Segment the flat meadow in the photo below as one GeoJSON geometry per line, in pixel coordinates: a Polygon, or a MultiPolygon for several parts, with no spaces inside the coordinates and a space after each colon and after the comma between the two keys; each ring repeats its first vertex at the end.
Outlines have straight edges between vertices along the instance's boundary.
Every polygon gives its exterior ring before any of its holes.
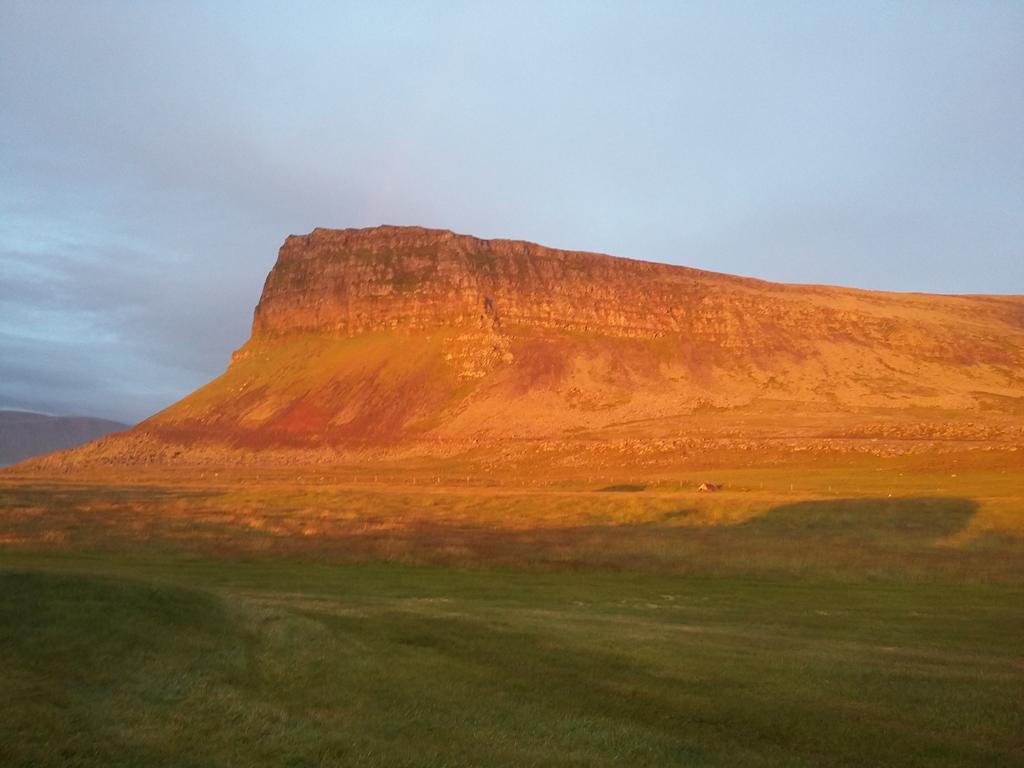
{"type": "Polygon", "coordinates": [[[1024,764],[1024,497],[1016,465],[991,462],[932,468],[896,459],[842,464],[603,476],[475,473],[452,464],[303,471],[236,470],[82,477],[0,476],[0,762],[6,765],[582,766],[606,765],[793,766],[1007,766],[1024,764]],[[716,494],[695,491],[706,478],[724,485],[716,494]]]}

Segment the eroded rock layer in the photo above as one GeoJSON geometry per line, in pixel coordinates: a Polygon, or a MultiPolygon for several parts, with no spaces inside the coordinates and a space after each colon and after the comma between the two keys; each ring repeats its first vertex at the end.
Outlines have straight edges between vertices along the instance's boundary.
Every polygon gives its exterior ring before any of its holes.
{"type": "Polygon", "coordinates": [[[382,227],[366,230],[315,230],[308,235],[287,237],[254,314],[253,337],[282,335],[302,331],[350,336],[373,330],[521,326],[629,338],[683,337],[688,345],[708,345],[715,350],[773,350],[813,355],[816,342],[824,338],[889,348],[924,343],[918,354],[927,359],[957,364],[983,362],[1000,365],[1021,363],[1020,336],[1024,322],[1024,304],[1019,298],[938,296],[876,293],[830,287],[780,285],[682,267],[544,247],[520,241],[485,240],[445,231],[408,227],[382,227]]]}

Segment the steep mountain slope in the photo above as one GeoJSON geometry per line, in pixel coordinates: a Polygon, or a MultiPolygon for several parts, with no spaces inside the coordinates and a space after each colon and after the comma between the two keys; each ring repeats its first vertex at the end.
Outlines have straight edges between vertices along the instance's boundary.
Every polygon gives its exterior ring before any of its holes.
{"type": "Polygon", "coordinates": [[[128,429],[129,425],[114,421],[85,417],[58,417],[29,412],[0,410],[0,466],[17,462],[33,456],[79,446],[114,432],[128,429]]]}
{"type": "Polygon", "coordinates": [[[79,455],[111,461],[209,457],[209,451],[301,448],[325,455],[416,446],[427,452],[533,441],[665,440],[700,434],[738,439],[887,437],[1020,441],[1024,410],[1024,297],[897,294],[831,287],[786,285],[610,256],[550,249],[524,242],[487,240],[421,228],[381,227],[367,230],[317,230],[286,239],[255,312],[252,335],[221,377],[140,425],[126,438],[111,439],[79,455]]]}

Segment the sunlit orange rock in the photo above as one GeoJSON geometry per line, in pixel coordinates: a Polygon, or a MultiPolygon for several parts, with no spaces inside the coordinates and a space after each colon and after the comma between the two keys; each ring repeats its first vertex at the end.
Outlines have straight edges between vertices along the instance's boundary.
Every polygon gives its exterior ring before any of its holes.
{"type": "Polygon", "coordinates": [[[380,227],[354,230],[317,230],[286,239],[256,309],[252,334],[221,377],[127,433],[49,460],[53,462],[323,462],[389,451],[424,453],[550,451],[579,456],[581,464],[597,461],[605,448],[641,462],[646,454],[691,453],[712,447],[752,455],[768,446],[781,451],[912,450],[919,445],[949,442],[1008,447],[1024,443],[1024,297],[899,294],[833,287],[778,284],[680,267],[411,227],[380,227]]]}

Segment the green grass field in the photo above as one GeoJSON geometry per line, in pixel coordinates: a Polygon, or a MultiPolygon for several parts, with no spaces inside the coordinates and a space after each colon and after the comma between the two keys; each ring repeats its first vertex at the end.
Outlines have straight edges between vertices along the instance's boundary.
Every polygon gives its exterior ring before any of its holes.
{"type": "Polygon", "coordinates": [[[449,484],[427,489],[239,483],[113,486],[10,481],[0,488],[0,764],[15,766],[888,766],[1015,766],[1024,764],[1024,541],[1013,477],[962,476],[955,494],[922,475],[902,481],[893,497],[866,474],[855,494],[853,475],[809,476],[792,494],[766,476],[731,476],[733,490],[709,498],[649,481],[614,490],[560,487],[528,492],[468,490],[449,484]]]}

